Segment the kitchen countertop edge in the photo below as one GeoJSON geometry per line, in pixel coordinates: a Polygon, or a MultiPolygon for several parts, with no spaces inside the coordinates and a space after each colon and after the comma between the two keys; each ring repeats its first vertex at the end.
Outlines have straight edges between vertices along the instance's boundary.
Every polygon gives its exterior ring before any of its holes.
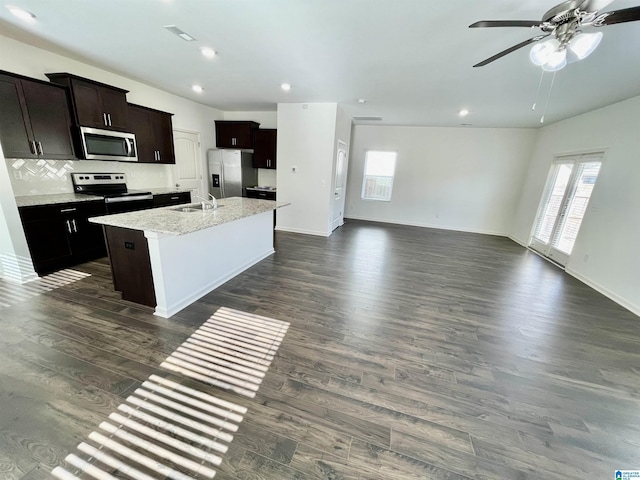
{"type": "Polygon", "coordinates": [[[171,206],[139,211],[95,217],[91,218],[90,222],[103,225],[141,231],[177,236],[195,232],[287,206],[290,202],[281,202],[268,200],[252,199],[244,197],[232,197],[218,200],[219,209],[213,210],[206,210],[199,212],[181,212],[176,210],[179,206],[171,206]]]}
{"type": "MultiPolygon", "coordinates": [[[[19,208],[24,207],[50,205],[68,203],[73,203],[100,200],[104,200],[104,196],[100,195],[79,194],[71,193],[60,193],[56,194],[46,194],[32,195],[14,196],[16,203],[19,208]]],[[[177,193],[186,193],[192,191],[189,189],[178,189],[171,187],[157,187],[159,188],[140,189],[144,191],[148,191],[154,195],[159,195],[177,193]]]]}

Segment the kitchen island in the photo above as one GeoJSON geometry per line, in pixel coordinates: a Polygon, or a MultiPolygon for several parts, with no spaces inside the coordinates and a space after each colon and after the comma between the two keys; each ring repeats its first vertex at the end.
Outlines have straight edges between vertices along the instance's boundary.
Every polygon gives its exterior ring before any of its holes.
{"type": "Polygon", "coordinates": [[[173,315],[207,293],[273,253],[273,211],[288,204],[281,202],[233,197],[219,200],[217,209],[202,209],[199,204],[190,209],[184,205],[167,207],[91,218],[91,222],[103,225],[109,253],[115,289],[122,292],[123,299],[155,307],[155,314],[167,318],[173,315]]]}

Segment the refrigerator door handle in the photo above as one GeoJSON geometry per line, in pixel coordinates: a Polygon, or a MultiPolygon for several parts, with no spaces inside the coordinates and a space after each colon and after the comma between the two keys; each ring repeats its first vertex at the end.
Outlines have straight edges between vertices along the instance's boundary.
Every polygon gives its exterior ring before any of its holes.
{"type": "Polygon", "coordinates": [[[220,165],[220,186],[221,196],[222,198],[226,198],[225,192],[224,189],[225,182],[224,169],[224,161],[222,158],[220,165]]]}

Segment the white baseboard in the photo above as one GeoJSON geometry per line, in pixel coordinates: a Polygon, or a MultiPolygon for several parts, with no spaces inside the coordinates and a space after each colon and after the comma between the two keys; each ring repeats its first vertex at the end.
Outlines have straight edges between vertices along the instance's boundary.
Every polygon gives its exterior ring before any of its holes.
{"type": "Polygon", "coordinates": [[[474,233],[497,236],[509,236],[505,232],[477,229],[470,229],[458,227],[418,223],[414,222],[390,221],[385,219],[357,216],[345,216],[345,221],[350,219],[357,220],[368,221],[372,222],[393,224],[410,226],[445,230],[450,231],[455,231],[469,233],[474,233]]]}
{"type": "Polygon", "coordinates": [[[34,280],[38,278],[38,274],[35,272],[31,258],[23,257],[13,254],[4,253],[0,255],[0,261],[2,268],[2,279],[16,283],[23,284],[34,280]]]}
{"type": "Polygon", "coordinates": [[[301,229],[286,227],[276,226],[275,230],[284,232],[295,233],[310,235],[326,237],[330,236],[330,232],[324,232],[309,230],[301,229]]]}
{"type": "Polygon", "coordinates": [[[222,277],[216,279],[211,282],[188,297],[166,308],[156,306],[154,313],[156,315],[165,318],[169,318],[180,311],[193,303],[205,295],[209,293],[244,271],[276,252],[274,249],[270,249],[270,250],[256,257],[233,271],[228,273],[222,277]]]}
{"type": "Polygon", "coordinates": [[[570,268],[559,265],[543,255],[526,245],[526,243],[509,234],[509,238],[523,247],[559,268],[563,269],[568,274],[597,291],[636,315],[640,316],[640,307],[612,292],[596,282],[578,273],[570,268]]]}
{"type": "Polygon", "coordinates": [[[516,243],[525,248],[528,248],[527,243],[523,241],[520,239],[512,235],[507,235],[507,237],[516,243]]]}
{"type": "Polygon", "coordinates": [[[569,268],[565,268],[565,272],[607,297],[638,316],[640,316],[640,306],[621,297],[594,281],[584,276],[569,268]]]}

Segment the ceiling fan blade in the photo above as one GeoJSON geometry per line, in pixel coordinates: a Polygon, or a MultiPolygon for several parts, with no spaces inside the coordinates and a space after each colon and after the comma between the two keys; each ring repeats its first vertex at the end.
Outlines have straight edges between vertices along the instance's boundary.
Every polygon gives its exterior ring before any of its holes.
{"type": "Polygon", "coordinates": [[[493,56],[488,58],[481,62],[472,67],[479,67],[484,66],[500,58],[521,48],[536,42],[540,40],[549,36],[549,34],[544,35],[539,35],[524,41],[505,50],[493,56]]]}
{"type": "Polygon", "coordinates": [[[579,10],[586,12],[590,12],[590,13],[602,11],[605,8],[610,4],[611,4],[613,0],[586,0],[580,5],[579,10]]]}
{"type": "Polygon", "coordinates": [[[476,28],[499,27],[539,27],[541,24],[541,22],[537,20],[536,21],[518,20],[496,20],[494,21],[479,21],[474,23],[469,26],[469,28],[476,28]]]}
{"type": "Polygon", "coordinates": [[[593,25],[597,27],[602,26],[636,21],[640,20],[640,6],[639,6],[614,11],[606,12],[599,16],[594,20],[593,25]]]}

